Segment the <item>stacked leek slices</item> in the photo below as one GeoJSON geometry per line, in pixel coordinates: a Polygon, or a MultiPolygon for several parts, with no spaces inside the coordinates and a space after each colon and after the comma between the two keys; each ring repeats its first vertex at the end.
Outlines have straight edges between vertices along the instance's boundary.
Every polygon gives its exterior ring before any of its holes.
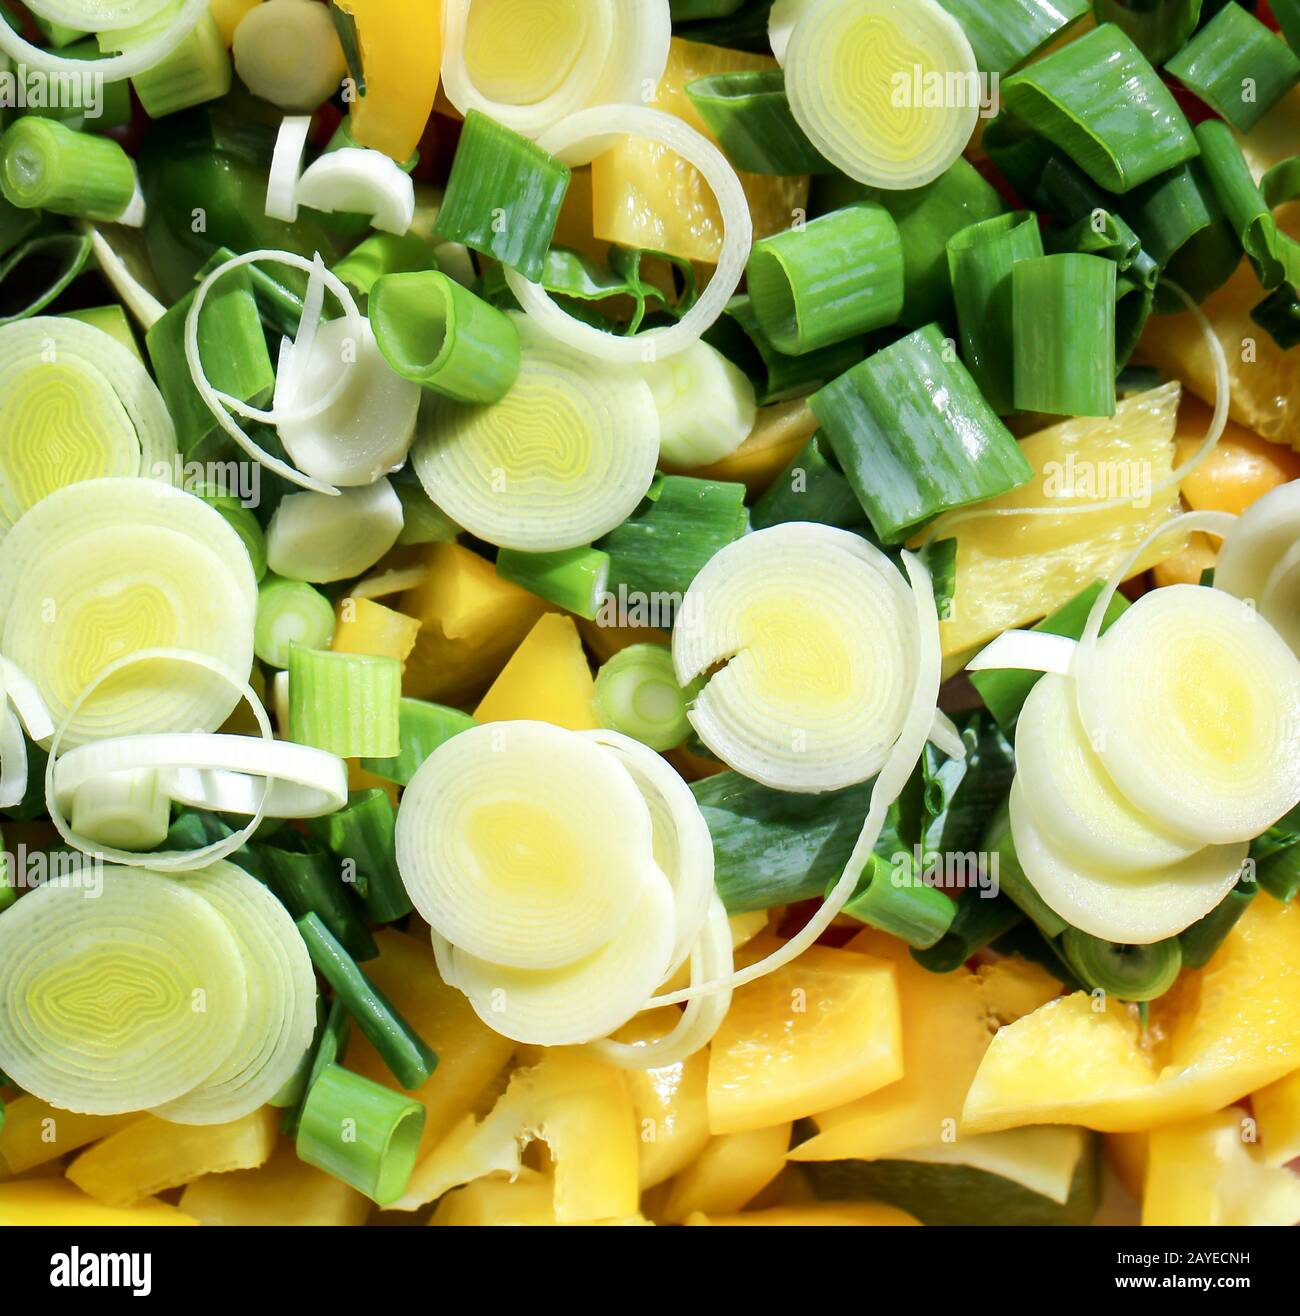
{"type": "Polygon", "coordinates": [[[79,869],[32,891],[0,917],[0,1066],[21,1088],[61,1109],[87,1114],[108,1115],[147,1110],[176,1123],[205,1124],[233,1121],[262,1106],[293,1076],[310,1044],[315,1024],[315,981],[308,953],[288,913],[261,883],[233,865],[218,863],[178,878],[117,867],[79,869]]]}
{"type": "MultiPolygon", "coordinates": [[[[659,985],[695,954],[714,918],[713,853],[707,826],[685,782],[653,751],[613,732],[574,733],[540,722],[519,721],[474,727],[446,742],[427,759],[406,787],[397,821],[396,848],[400,872],[414,906],[432,927],[435,950],[444,979],[464,992],[485,1024],[516,1041],[547,1045],[582,1044],[604,1038],[640,1011],[659,985]]],[[[680,1040],[688,1052],[707,1042],[708,1032],[680,1040]]],[[[722,978],[731,971],[729,938],[723,963],[711,967],[722,978]]],[[[698,1013],[683,1025],[698,1029],[698,1013]]]]}
{"type": "Polygon", "coordinates": [[[1016,738],[1016,775],[1010,799],[1012,829],[1018,860],[1040,897],[1076,929],[1112,942],[1142,946],[1174,936],[1213,910],[1239,880],[1250,842],[1300,801],[1300,662],[1272,626],[1248,606],[1220,589],[1177,584],[1142,596],[1101,638],[1081,641],[1070,674],[1046,674],[1035,686],[1020,715],[1016,738]]]}
{"type": "Polygon", "coordinates": [[[1214,582],[1216,587],[1254,604],[1261,616],[1281,634],[1294,651],[1300,654],[1300,481],[1293,481],[1270,492],[1246,509],[1225,538],[1216,564],[1214,582]]]}

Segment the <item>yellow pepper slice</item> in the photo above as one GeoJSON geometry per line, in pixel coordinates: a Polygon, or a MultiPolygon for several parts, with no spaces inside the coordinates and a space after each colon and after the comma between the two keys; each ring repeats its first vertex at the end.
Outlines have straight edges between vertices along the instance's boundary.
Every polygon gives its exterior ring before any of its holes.
{"type": "Polygon", "coordinates": [[[475,710],[477,721],[540,720],[573,730],[589,730],[600,726],[594,711],[595,683],[573,619],[553,612],[540,617],[475,710]]]}
{"type": "Polygon", "coordinates": [[[1253,1094],[1251,1100],[1253,1112],[1257,1123],[1261,1154],[1270,1165],[1283,1165],[1300,1157],[1300,1069],[1253,1094]]]}
{"type": "Polygon", "coordinates": [[[3,1125],[0,1129],[0,1164],[12,1175],[18,1175],[115,1132],[138,1120],[138,1115],[102,1116],[79,1114],[54,1108],[36,1097],[25,1094],[5,1103],[3,1125]]]}
{"type": "Polygon", "coordinates": [[[695,1213],[726,1214],[738,1212],[775,1180],[784,1167],[792,1124],[786,1123],[741,1133],[725,1134],[712,1139],[696,1161],[679,1174],[673,1182],[664,1210],[664,1220],[679,1224],[695,1213]]]}
{"type": "Polygon", "coordinates": [[[335,634],[331,647],[336,652],[385,656],[394,658],[404,664],[414,647],[421,628],[421,621],[368,599],[345,598],[338,604],[335,634]]]}
{"type": "Polygon", "coordinates": [[[300,1160],[291,1144],[283,1141],[264,1165],[253,1170],[207,1175],[187,1185],[180,1199],[180,1209],[206,1226],[364,1226],[373,1208],[369,1200],[341,1181],[300,1160]]]}
{"type": "Polygon", "coordinates": [[[407,160],[418,146],[433,109],[440,76],[442,38],[440,5],[427,0],[337,0],[339,9],[354,17],[366,86],[365,95],[352,103],[350,114],[353,135],[358,144],[379,150],[400,162],[407,160]]]}
{"type": "Polygon", "coordinates": [[[55,1226],[65,1229],[86,1226],[191,1226],[199,1224],[197,1220],[170,1204],[155,1199],[144,1199],[131,1206],[108,1206],[87,1195],[65,1179],[45,1178],[0,1184],[0,1226],[55,1226]]]}

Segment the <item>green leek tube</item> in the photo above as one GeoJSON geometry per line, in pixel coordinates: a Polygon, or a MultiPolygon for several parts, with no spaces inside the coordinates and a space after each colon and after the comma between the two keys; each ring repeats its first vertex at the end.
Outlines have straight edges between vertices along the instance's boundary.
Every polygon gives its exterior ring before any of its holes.
{"type": "Polygon", "coordinates": [[[1097,938],[1071,927],[1063,933],[1061,944],[1068,965],[1088,989],[1099,989],[1124,1001],[1150,1001],[1164,994],[1176,980],[1182,966],[1182,953],[1179,939],[1175,937],[1146,945],[1120,945],[1097,938]]]}
{"type": "Polygon", "coordinates": [[[329,652],[293,645],[289,654],[289,737],[301,744],[311,745],[346,758],[366,756],[381,757],[396,755],[400,746],[399,706],[401,682],[401,663],[388,656],[329,652]]]}
{"type": "Polygon", "coordinates": [[[373,775],[402,786],[406,786],[421,764],[443,743],[462,731],[478,725],[473,717],[457,709],[418,699],[402,698],[399,704],[399,748],[396,754],[379,757],[362,757],[361,767],[373,775]]]}
{"type": "MultiPolygon", "coordinates": [[[[378,955],[378,949],[333,855],[319,846],[305,843],[299,850],[260,844],[250,848],[251,863],[241,851],[240,863],[249,867],[260,880],[264,880],[296,921],[314,913],[355,960],[373,959],[378,955]]],[[[297,839],[291,832],[286,844],[296,843],[297,839]]]]}
{"type": "Polygon", "coordinates": [[[438,261],[431,245],[422,238],[412,233],[401,235],[379,232],[363,240],[345,257],[333,266],[333,272],[360,295],[369,296],[376,281],[383,276],[438,270],[438,261]]]}
{"type": "Polygon", "coordinates": [[[1119,28],[1108,24],[1097,28],[1033,64],[1001,85],[1005,106],[1031,128],[1066,153],[1099,187],[1121,194],[1197,155],[1194,134],[1172,95],[1136,45],[1119,28]]]}
{"type": "Polygon", "coordinates": [[[927,949],[913,949],[912,956],[926,970],[937,973],[951,973],[1025,919],[1018,905],[1000,896],[988,897],[978,888],[967,888],[956,901],[956,912],[948,931],[937,943],[927,949]]]}
{"type": "Polygon", "coordinates": [[[825,215],[798,229],[790,229],[755,243],[747,266],[747,283],[750,299],[763,331],[778,350],[788,355],[801,355],[894,323],[902,309],[904,294],[903,250],[898,228],[887,209],[863,202],[825,215]]]}
{"type": "Polygon", "coordinates": [[[25,115],[6,130],[0,141],[0,189],[11,204],[24,209],[38,208],[61,214],[113,222],[132,218],[137,225],[144,215],[130,216],[138,189],[135,165],[119,144],[109,138],[76,131],[55,120],[25,115]]]}
{"type": "Polygon", "coordinates": [[[809,401],[838,462],[882,543],[898,543],[939,513],[999,495],[1027,482],[1034,474],[1017,443],[984,398],[971,375],[953,353],[938,326],[930,325],[878,352],[814,395],[809,401]]]}
{"type": "Polygon", "coordinates": [[[496,566],[498,576],[519,585],[530,592],[588,620],[596,617],[606,593],[610,569],[610,556],[589,546],[546,553],[532,553],[506,548],[499,550],[496,566]]]}
{"type": "Polygon", "coordinates": [[[1238,4],[1229,2],[1165,65],[1166,71],[1179,79],[1183,85],[1243,133],[1250,130],[1300,79],[1300,58],[1260,22],[1238,4]]]}
{"type": "Polygon", "coordinates": [[[232,84],[233,70],[230,54],[215,20],[210,13],[205,14],[183,41],[153,67],[130,80],[149,118],[156,120],[190,107],[219,99],[229,92],[232,84]]]}
{"type": "Polygon", "coordinates": [[[349,1184],[382,1206],[402,1196],[415,1164],[426,1116],[425,1106],[335,1064],[326,1064],[309,1090],[299,1117],[296,1144],[298,1158],[349,1184]]]}
{"type": "Polygon", "coordinates": [[[335,991],[362,1032],[370,1041],[399,1082],[408,1090],[419,1088],[435,1070],[438,1058],[357,966],[353,959],[314,913],[297,920],[297,925],[317,969],[335,991]]]}
{"type": "Polygon", "coordinates": [[[783,72],[765,69],[716,74],[687,83],[686,93],[736,169],[751,173],[785,176],[834,172],[832,167],[808,139],[793,117],[785,90],[783,72]]]}
{"type": "Polygon", "coordinates": [[[518,330],[507,316],[442,273],[428,270],[384,275],[376,280],[370,292],[369,317],[379,348],[391,367],[400,375],[462,402],[488,404],[506,396],[519,372],[520,350],[518,330]]]}
{"type": "Polygon", "coordinates": [[[1020,211],[979,222],[959,232],[948,242],[948,261],[966,365],[991,406],[1002,416],[1015,410],[1012,354],[1008,350],[1013,328],[1011,271],[1017,261],[1044,254],[1037,219],[1030,211],[1020,211]]]}
{"type": "Polygon", "coordinates": [[[973,49],[979,69],[984,73],[1005,74],[1022,64],[1031,56],[1078,21],[1089,11],[1089,0],[1002,0],[992,5],[987,0],[940,0],[941,5],[959,21],[973,49]]]}
{"type": "Polygon", "coordinates": [[[915,948],[924,950],[934,946],[948,933],[959,907],[939,889],[926,885],[914,875],[911,855],[903,854],[892,862],[875,853],[870,857],[858,886],[841,913],[898,938],[915,948]]]}
{"type": "Polygon", "coordinates": [[[515,269],[527,280],[536,281],[542,273],[544,260],[569,183],[571,169],[530,141],[473,108],[467,113],[434,231],[440,239],[458,242],[515,269]]]}
{"type": "Polygon", "coordinates": [[[814,434],[787,467],[772,483],[752,508],[751,525],[756,530],[791,521],[817,522],[843,528],[854,528],[864,525],[865,514],[852,488],[836,463],[825,438],[819,432],[814,434]]]}
{"type": "Polygon", "coordinates": [[[352,871],[366,879],[363,901],[368,915],[377,923],[389,923],[405,917],[413,909],[396,865],[394,837],[395,815],[393,806],[384,790],[375,788],[350,794],[347,806],[336,813],[308,821],[308,831],[339,860],[352,865],[352,871]]]}
{"type": "Polygon", "coordinates": [[[1115,333],[1116,267],[1113,261],[1099,256],[1064,254],[1019,261],[1012,269],[1015,402],[1017,409],[1073,416],[1109,416],[1115,414],[1115,333]]]}
{"type": "Polygon", "coordinates": [[[1196,29],[1201,17],[1202,0],[1095,0],[1094,7],[1098,23],[1114,23],[1128,35],[1153,65],[1161,65],[1183,47],[1196,29]]]}

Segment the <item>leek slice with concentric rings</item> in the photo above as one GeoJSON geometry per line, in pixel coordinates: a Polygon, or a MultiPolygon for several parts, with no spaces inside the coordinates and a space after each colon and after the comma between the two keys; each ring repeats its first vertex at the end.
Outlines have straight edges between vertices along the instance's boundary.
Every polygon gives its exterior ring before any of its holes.
{"type": "Polygon", "coordinates": [[[890,190],[915,189],[942,175],[962,153],[975,130],[980,108],[980,76],[973,50],[959,23],[934,0],[821,0],[799,12],[784,50],[785,84],[793,116],[815,147],[842,172],[861,183],[890,190]]]}
{"type": "Polygon", "coordinates": [[[0,1066],[21,1088],[56,1107],[86,1114],[110,1115],[153,1108],[185,1095],[222,1067],[238,1043],[247,1007],[246,973],[238,943],[225,919],[204,896],[167,877],[109,866],[101,870],[102,890],[90,899],[90,888],[70,880],[42,884],[0,916],[0,1066]]]}
{"type": "Polygon", "coordinates": [[[0,327],[0,534],[4,533],[29,509],[48,494],[67,485],[101,477],[170,476],[177,456],[176,433],[160,392],[140,360],[108,334],[92,326],[59,316],[42,316],[0,327]]]}
{"type": "Polygon", "coordinates": [[[1245,509],[1225,536],[1215,565],[1214,586],[1240,598],[1253,601],[1259,612],[1281,632],[1295,651],[1300,652],[1300,553],[1296,552],[1300,537],[1300,479],[1275,488],[1245,509]]]}
{"type": "Polygon", "coordinates": [[[310,1046],[316,1025],[316,981],[308,951],[289,913],[266,886],[235,865],[222,862],[174,880],[209,903],[225,921],[235,939],[246,980],[247,1000],[241,1030],[231,1051],[211,1074],[186,1094],[153,1108],[154,1114],[177,1123],[194,1124],[224,1123],[244,1117],[271,1099],[291,1079],[310,1046]]]}
{"type": "MultiPolygon", "coordinates": [[[[198,498],[155,480],[124,478],[85,481],[58,489],[26,512],[0,544],[0,650],[32,679],[54,722],[61,723],[83,690],[109,663],[142,649],[181,649],[207,655],[227,671],[245,675],[250,669],[257,593],[253,568],[241,538],[220,513],[198,498]]],[[[176,730],[215,730],[234,708],[239,692],[202,669],[177,680],[176,673],[139,667],[100,687],[63,731],[68,746],[104,736],[176,730]]]]}
{"type": "Polygon", "coordinates": [[[878,772],[901,730],[912,684],[919,641],[906,579],[884,554],[858,535],[817,523],[791,522],[752,533],[721,549],[696,577],[687,594],[673,637],[673,658],[680,686],[712,672],[689,710],[690,721],[708,749],[738,772],[775,789],[810,792],[830,790],[867,780],[878,772]]]}
{"type": "Polygon", "coordinates": [[[453,521],[491,544],[525,551],[548,552],[587,545],[622,522],[633,512],[652,482],[659,451],[659,416],[649,385],[627,372],[613,371],[554,341],[529,318],[514,314],[521,345],[520,371],[512,388],[498,403],[475,407],[425,391],[412,463],[429,498],[453,521]]]}

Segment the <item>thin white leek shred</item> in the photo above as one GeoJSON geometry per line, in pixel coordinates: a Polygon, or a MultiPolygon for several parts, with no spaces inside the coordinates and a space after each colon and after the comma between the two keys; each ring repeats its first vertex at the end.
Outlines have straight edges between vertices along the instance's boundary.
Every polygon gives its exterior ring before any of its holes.
{"type": "Polygon", "coordinates": [[[387,155],[370,148],[346,147],[324,153],[303,172],[297,186],[296,197],[298,203],[326,213],[341,211],[368,215],[375,229],[403,236],[410,230],[415,214],[414,185],[409,175],[387,155]]]}
{"type": "Polygon", "coordinates": [[[311,119],[310,115],[284,116],[278,133],[270,167],[264,211],[267,217],[291,223],[298,219],[298,202],[297,191],[302,170],[303,157],[310,129],[311,119]]]}
{"type": "MultiPolygon", "coordinates": [[[[580,0],[564,6],[537,5],[533,0],[499,0],[488,6],[469,0],[450,0],[445,9],[442,80],[448,98],[462,114],[476,108],[522,135],[538,140],[561,120],[591,107],[640,104],[661,79],[667,63],[671,33],[671,13],[667,0],[580,0]]],[[[572,165],[588,164],[604,147],[594,139],[564,157],[572,165]]]]}
{"type": "Polygon", "coordinates": [[[718,147],[678,117],[645,106],[602,105],[573,114],[547,131],[537,143],[544,149],[564,159],[602,151],[612,139],[625,134],[647,139],[670,149],[697,169],[716,196],[725,232],[716,268],[698,302],[675,324],[627,336],[608,334],[567,314],[542,287],[509,268],[504,271],[507,282],[526,314],[557,340],[600,361],[634,365],[665,359],[691,346],[717,321],[739,284],[749,255],[753,228],[748,202],[736,172],[718,147]]]}
{"type": "Polygon", "coordinates": [[[267,526],[267,561],[275,575],[321,584],[360,576],[394,546],[404,524],[401,501],[386,478],[371,484],[345,490],[335,498],[308,491],[283,497],[267,526]]]}
{"type": "MultiPolygon", "coordinates": [[[[414,905],[432,927],[435,953],[445,979],[465,993],[485,1024],[518,1041],[549,1045],[598,1042],[628,1022],[680,964],[690,959],[693,980],[730,974],[731,933],[713,885],[713,849],[704,819],[686,784],[652,750],[615,732],[570,732],[544,723],[509,722],[471,729],[445,743],[421,766],[406,789],[398,813],[397,852],[400,871],[414,905]]],[[[690,1010],[668,1036],[646,1048],[600,1041],[600,1053],[625,1068],[673,1063],[706,1044],[725,1014],[726,1000],[690,1010]]]]}
{"type": "MultiPolygon", "coordinates": [[[[97,226],[85,220],[77,221],[77,226],[91,238],[92,248],[99,268],[125,306],[147,332],[166,312],[166,308],[156,295],[142,280],[140,271],[133,270],[103,230],[104,226],[97,226]]],[[[122,234],[123,229],[113,229],[114,236],[122,234]]]]}

